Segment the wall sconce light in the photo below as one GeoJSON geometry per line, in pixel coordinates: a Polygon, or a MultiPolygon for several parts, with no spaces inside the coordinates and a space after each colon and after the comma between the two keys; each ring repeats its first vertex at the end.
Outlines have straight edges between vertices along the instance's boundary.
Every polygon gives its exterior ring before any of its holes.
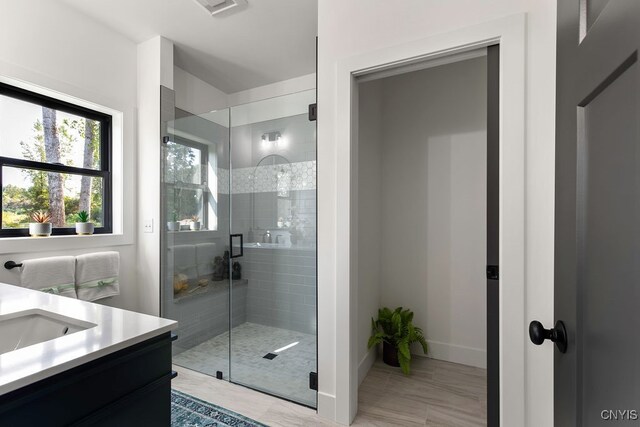
{"type": "Polygon", "coordinates": [[[261,144],[262,148],[277,147],[280,145],[283,140],[281,133],[277,131],[272,132],[264,133],[261,138],[261,144]]]}

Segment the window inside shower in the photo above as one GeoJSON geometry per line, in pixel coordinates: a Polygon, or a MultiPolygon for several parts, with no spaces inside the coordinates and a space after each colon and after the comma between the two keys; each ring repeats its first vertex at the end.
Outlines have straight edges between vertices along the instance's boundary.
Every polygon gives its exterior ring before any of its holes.
{"type": "Polygon", "coordinates": [[[162,234],[162,315],[179,321],[173,360],[175,364],[312,407],[316,407],[316,391],[309,388],[310,378],[317,370],[316,318],[316,125],[308,117],[308,107],[315,102],[315,91],[311,90],[199,115],[177,110],[176,119],[166,122],[166,136],[163,142],[163,176],[162,209],[164,230],[162,234]]]}

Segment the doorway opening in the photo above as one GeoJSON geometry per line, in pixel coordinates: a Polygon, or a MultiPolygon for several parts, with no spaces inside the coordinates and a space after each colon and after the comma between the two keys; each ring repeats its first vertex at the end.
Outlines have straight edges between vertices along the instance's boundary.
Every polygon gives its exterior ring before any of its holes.
{"type": "Polygon", "coordinates": [[[353,139],[352,178],[352,216],[355,228],[354,256],[357,315],[357,344],[355,349],[358,365],[358,417],[433,424],[499,425],[499,355],[498,224],[499,176],[498,153],[499,45],[493,45],[458,54],[364,75],[356,79],[357,137],[353,139]],[[382,362],[382,350],[367,345],[372,332],[372,321],[383,307],[409,309],[414,313],[413,324],[423,330],[428,346],[426,356],[419,342],[412,345],[411,369],[409,375],[382,362]]]}

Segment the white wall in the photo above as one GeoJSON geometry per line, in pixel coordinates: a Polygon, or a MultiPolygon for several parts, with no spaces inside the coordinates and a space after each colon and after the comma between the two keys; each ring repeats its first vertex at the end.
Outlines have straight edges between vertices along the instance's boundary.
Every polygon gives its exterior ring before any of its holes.
{"type": "MultiPolygon", "coordinates": [[[[527,12],[526,115],[526,269],[526,319],[538,319],[545,323],[553,323],[553,243],[555,71],[555,2],[551,0],[497,0],[489,3],[470,0],[405,0],[390,7],[388,2],[381,0],[319,1],[318,85],[319,89],[318,154],[319,253],[318,277],[319,283],[319,365],[319,413],[328,418],[349,422],[344,412],[336,413],[336,340],[345,326],[335,323],[337,274],[335,254],[341,239],[336,233],[336,189],[341,183],[337,182],[336,159],[338,145],[346,142],[335,140],[336,81],[336,63],[342,59],[517,13],[527,12]]],[[[525,385],[526,391],[525,408],[527,425],[553,425],[553,346],[535,347],[525,342],[526,361],[525,385]]]]}
{"type": "Polygon", "coordinates": [[[358,360],[359,364],[358,383],[362,382],[376,358],[376,348],[367,349],[367,342],[371,332],[371,318],[375,318],[380,307],[380,300],[382,228],[381,207],[386,200],[382,190],[382,176],[381,172],[382,162],[382,85],[379,79],[361,85],[359,93],[359,128],[357,168],[358,172],[358,265],[359,270],[357,295],[358,313],[358,360]]]}
{"type": "MultiPolygon", "coordinates": [[[[388,78],[382,80],[382,112],[380,124],[382,130],[381,177],[382,208],[380,233],[383,241],[379,258],[381,267],[380,306],[409,308],[415,312],[414,323],[423,328],[430,345],[429,357],[481,367],[486,367],[486,282],[485,278],[486,248],[486,57],[473,59],[388,78]]],[[[413,354],[423,354],[416,345],[413,354]]],[[[361,212],[360,218],[368,214],[361,212]]]]}
{"type": "Polygon", "coordinates": [[[316,73],[312,74],[306,75],[259,87],[254,88],[239,92],[229,94],[227,100],[229,106],[235,106],[252,102],[262,100],[279,96],[291,94],[316,88],[316,73]]]}
{"type": "MultiPolygon", "coordinates": [[[[176,101],[176,107],[197,115],[203,114],[233,106],[238,106],[254,102],[310,90],[316,88],[316,77],[315,73],[294,78],[238,92],[227,94],[205,82],[175,65],[174,70],[174,86],[176,101]]],[[[234,118],[234,123],[239,122],[234,118]]]]}
{"type": "MultiPolygon", "coordinates": [[[[121,257],[121,295],[102,302],[106,304],[135,310],[142,295],[138,292],[136,276],[135,227],[135,184],[135,168],[136,46],[131,41],[59,2],[16,2],[9,0],[0,0],[0,15],[3,21],[0,32],[0,79],[22,82],[122,112],[123,122],[120,143],[124,154],[123,169],[124,178],[123,211],[124,220],[121,236],[94,236],[82,239],[71,237],[53,237],[46,239],[0,239],[0,262],[66,254],[72,255],[103,250],[117,250],[121,257]]],[[[0,269],[0,282],[19,284],[18,272],[0,269]]]]}
{"type": "MultiPolygon", "coordinates": [[[[138,162],[137,167],[138,197],[138,211],[137,268],[138,286],[142,295],[139,306],[141,312],[154,315],[160,315],[160,235],[165,229],[165,225],[161,223],[160,207],[161,133],[161,85],[173,90],[173,44],[167,39],[157,36],[137,46],[138,67],[137,71],[138,85],[138,162]],[[152,232],[145,232],[141,224],[150,220],[154,226],[152,232]]],[[[171,111],[167,114],[174,115],[173,102],[171,102],[171,111]]]]}
{"type": "Polygon", "coordinates": [[[205,82],[175,65],[173,76],[173,84],[175,92],[175,106],[196,115],[226,108],[228,106],[227,99],[227,94],[205,82]]]}

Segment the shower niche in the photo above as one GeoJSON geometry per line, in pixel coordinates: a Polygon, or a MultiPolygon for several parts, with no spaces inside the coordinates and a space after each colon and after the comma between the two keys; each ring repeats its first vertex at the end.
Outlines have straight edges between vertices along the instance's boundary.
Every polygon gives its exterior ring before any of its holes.
{"type": "Polygon", "coordinates": [[[315,103],[315,92],[311,90],[198,115],[172,108],[170,93],[163,97],[163,111],[173,111],[174,115],[163,121],[162,207],[162,316],[179,321],[178,339],[174,344],[173,363],[216,377],[221,372],[223,379],[316,408],[316,391],[309,388],[309,376],[317,371],[316,320],[316,125],[308,118],[308,105],[315,103]]]}

